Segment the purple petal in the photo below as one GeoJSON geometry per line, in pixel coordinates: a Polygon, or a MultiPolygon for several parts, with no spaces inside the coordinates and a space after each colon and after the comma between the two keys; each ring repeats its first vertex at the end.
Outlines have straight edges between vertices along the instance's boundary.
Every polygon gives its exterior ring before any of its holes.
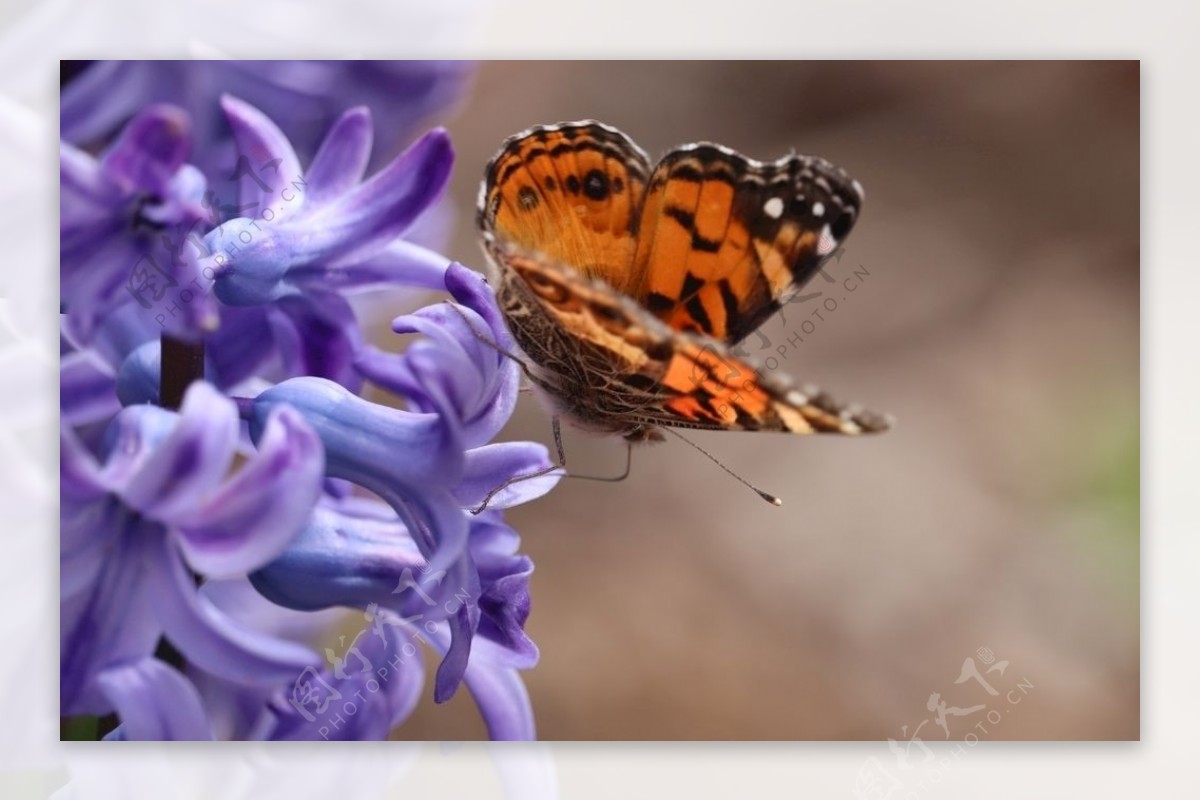
{"type": "Polygon", "coordinates": [[[68,426],[61,426],[60,431],[60,498],[63,503],[87,503],[102,497],[107,490],[101,469],[96,460],[80,440],[77,434],[68,426]]]}
{"type": "Polygon", "coordinates": [[[288,139],[273,121],[252,105],[229,95],[221,97],[221,106],[233,131],[240,157],[246,161],[239,162],[239,170],[247,173],[239,176],[239,203],[252,205],[252,216],[272,221],[298,213],[304,202],[304,192],[293,192],[290,200],[284,199],[285,190],[298,184],[303,186],[304,177],[297,157],[288,139]]]}
{"type": "Polygon", "coordinates": [[[121,720],[122,739],[154,741],[173,740],[213,740],[214,735],[196,688],[177,670],[150,656],[135,663],[107,669],[97,677],[99,688],[110,702],[121,720]]]}
{"type": "MultiPolygon", "coordinates": [[[[487,494],[512,478],[532,475],[551,466],[547,449],[541,444],[530,442],[506,442],[487,445],[467,451],[463,479],[454,491],[456,499],[466,508],[472,508],[482,503],[487,494]]],[[[503,489],[489,500],[489,508],[502,509],[521,504],[545,495],[556,485],[563,475],[561,470],[537,477],[519,481],[503,489]]]]}
{"type": "Polygon", "coordinates": [[[188,662],[203,670],[239,684],[265,686],[293,680],[310,665],[320,664],[320,658],[308,648],[295,643],[275,639],[244,628],[218,610],[209,599],[198,593],[194,582],[173,544],[161,536],[155,544],[162,567],[147,578],[154,591],[154,609],[170,641],[183,655],[188,662]]]}
{"type": "Polygon", "coordinates": [[[402,239],[396,239],[380,252],[365,260],[333,268],[321,262],[293,269],[291,276],[299,283],[334,290],[402,285],[435,290],[444,290],[444,275],[450,260],[438,253],[402,239]]]}
{"type": "Polygon", "coordinates": [[[72,342],[82,346],[88,345],[105,317],[118,306],[132,302],[132,296],[123,290],[131,282],[131,274],[147,256],[125,237],[108,237],[93,242],[86,257],[78,261],[63,261],[61,272],[62,300],[66,309],[66,319],[62,322],[65,332],[72,342]]]}
{"type": "Polygon", "coordinates": [[[506,350],[511,349],[513,342],[496,302],[493,291],[483,276],[455,261],[446,271],[445,283],[447,291],[460,303],[476,312],[486,320],[496,345],[506,350]]]}
{"type": "Polygon", "coordinates": [[[60,596],[64,598],[72,597],[92,587],[106,564],[106,560],[116,547],[115,540],[129,523],[127,510],[115,499],[104,497],[85,503],[71,503],[64,497],[60,511],[60,567],[59,574],[60,596]]]}
{"type": "Polygon", "coordinates": [[[424,210],[432,204],[447,186],[453,161],[453,153],[447,133],[439,128],[428,133],[369,180],[314,213],[304,224],[312,232],[313,250],[324,254],[331,266],[351,264],[376,254],[402,234],[424,210]]]}
{"type": "Polygon", "coordinates": [[[130,115],[142,107],[149,98],[153,97],[152,86],[167,65],[163,62],[96,60],[60,89],[60,136],[67,141],[87,143],[103,140],[130,115]]]}
{"type": "Polygon", "coordinates": [[[60,219],[60,230],[65,231],[82,224],[96,221],[112,215],[114,206],[120,202],[123,192],[113,179],[102,171],[99,164],[93,156],[64,142],[60,144],[60,192],[62,208],[60,219]]]}
{"type": "Polygon", "coordinates": [[[211,365],[211,379],[218,387],[229,388],[255,374],[272,354],[274,349],[271,326],[268,321],[268,309],[260,306],[243,307],[225,306],[221,309],[220,327],[207,341],[206,355],[211,365]]]}
{"type": "Polygon", "coordinates": [[[362,179],[369,161],[373,139],[373,131],[370,110],[362,106],[347,110],[333,125],[323,141],[309,168],[307,176],[309,203],[314,205],[324,203],[352,189],[362,179]]]}
{"type": "Polygon", "coordinates": [[[478,611],[473,616],[471,607],[465,605],[449,618],[450,644],[436,672],[434,699],[436,703],[443,703],[451,699],[464,678],[468,664],[478,617],[478,611]]]}
{"type": "Polygon", "coordinates": [[[185,163],[191,148],[191,121],[186,112],[175,106],[161,104],[147,107],[131,120],[114,144],[100,160],[105,173],[122,181],[126,187],[165,196],[168,192],[168,185],[175,172],[185,163]]]}
{"type": "Polygon", "coordinates": [[[105,420],[118,412],[121,407],[114,389],[114,378],[109,370],[96,362],[90,353],[78,352],[63,356],[60,365],[60,416],[62,425],[76,426],[105,420]]]}
{"type": "MultiPolygon", "coordinates": [[[[463,679],[474,699],[487,728],[491,740],[536,740],[536,728],[528,693],[518,671],[499,665],[495,660],[499,646],[486,639],[476,639],[463,679]]],[[[444,652],[448,645],[449,635],[444,626],[439,628],[429,635],[436,648],[444,652]]]]}
{"type": "Polygon", "coordinates": [[[295,410],[280,406],[271,413],[257,442],[258,452],[250,458],[233,479],[225,483],[195,516],[177,527],[184,556],[191,567],[204,575],[218,577],[248,573],[274,559],[300,531],[310,516],[320,491],[324,465],[323,453],[319,439],[295,410]]]}
{"type": "Polygon", "coordinates": [[[359,389],[363,380],[354,367],[356,356],[362,345],[362,338],[354,312],[350,305],[341,295],[331,292],[318,291],[283,298],[278,301],[278,309],[290,326],[290,333],[275,329],[285,374],[289,376],[307,375],[331,379],[355,392],[359,389]]]}
{"type": "Polygon", "coordinates": [[[116,378],[116,395],[122,405],[127,406],[138,404],[158,404],[161,383],[161,344],[159,340],[151,340],[133,350],[122,362],[116,378]]]}
{"type": "Polygon", "coordinates": [[[175,430],[150,456],[122,490],[122,497],[131,506],[152,517],[168,520],[197,506],[222,482],[233,457],[238,435],[238,420],[236,405],[205,382],[196,382],[186,393],[175,430]]]}
{"type": "Polygon", "coordinates": [[[63,715],[88,714],[105,714],[110,710],[104,698],[96,692],[95,677],[104,668],[150,655],[162,631],[155,615],[157,601],[151,585],[151,577],[163,569],[156,561],[152,543],[162,540],[162,532],[156,525],[138,520],[126,513],[116,515],[103,521],[112,528],[95,532],[98,546],[90,556],[99,565],[92,571],[92,581],[82,584],[74,566],[67,572],[75,594],[62,599],[60,613],[60,701],[63,715]]]}
{"type": "MultiPolygon", "coordinates": [[[[426,562],[405,528],[394,516],[389,520],[376,520],[351,517],[320,506],[306,528],[278,559],[251,575],[251,581],[262,595],[282,607],[297,610],[317,610],[333,606],[366,607],[373,602],[391,606],[402,599],[398,592],[405,577],[427,590],[431,589],[420,580],[426,562]]],[[[408,610],[396,610],[408,617],[408,610]]]]}
{"type": "Polygon", "coordinates": [[[273,405],[284,403],[294,406],[316,430],[325,446],[327,473],[372,489],[381,488],[439,489],[449,481],[455,483],[462,467],[462,454],[454,448],[443,424],[435,415],[411,413],[374,404],[354,395],[336,383],[324,379],[302,376],[279,383],[256,397],[250,413],[251,435],[256,438],[273,405]]]}

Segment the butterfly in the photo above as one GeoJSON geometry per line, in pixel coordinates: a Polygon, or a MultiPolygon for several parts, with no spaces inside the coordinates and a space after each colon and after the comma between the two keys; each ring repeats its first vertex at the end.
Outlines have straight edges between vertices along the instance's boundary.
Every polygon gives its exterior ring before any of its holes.
{"type": "Polygon", "coordinates": [[[695,143],[672,149],[653,166],[645,152],[619,130],[593,120],[534,127],[508,138],[487,166],[478,199],[477,220],[485,250],[498,274],[496,298],[513,338],[534,366],[527,373],[565,418],[583,429],[620,435],[630,442],[661,441],[663,428],[858,434],[886,430],[889,418],[838,402],[814,386],[796,387],[778,373],[763,372],[732,353],[732,348],[760,326],[811,278],[849,234],[861,211],[863,190],[845,171],[818,157],[791,155],[772,162],[757,162],[719,144],[695,143]]]}

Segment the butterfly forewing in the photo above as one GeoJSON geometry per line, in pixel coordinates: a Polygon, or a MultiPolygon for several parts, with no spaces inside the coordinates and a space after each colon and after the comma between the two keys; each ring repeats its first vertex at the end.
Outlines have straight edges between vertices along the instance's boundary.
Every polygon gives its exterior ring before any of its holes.
{"type": "Polygon", "coordinates": [[[669,152],[652,172],[643,204],[633,271],[638,278],[638,300],[672,328],[703,333],[733,344],[740,341],[780,308],[781,304],[811,277],[850,231],[861,207],[861,191],[845,172],[818,158],[795,156],[768,163],[755,162],[718,145],[697,144],[669,152]]]}
{"type": "Polygon", "coordinates": [[[636,245],[635,228],[650,166],[644,153],[620,132],[599,123],[587,122],[537,127],[509,139],[487,169],[479,211],[482,230],[572,267],[591,277],[602,279],[620,291],[626,291],[631,278],[630,269],[636,245]]]}

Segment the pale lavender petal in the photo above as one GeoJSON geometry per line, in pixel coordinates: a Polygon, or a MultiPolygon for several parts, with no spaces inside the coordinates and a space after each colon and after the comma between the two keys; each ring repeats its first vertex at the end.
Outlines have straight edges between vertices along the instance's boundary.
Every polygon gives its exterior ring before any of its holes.
{"type": "Polygon", "coordinates": [[[151,455],[121,491],[122,498],[131,506],[152,517],[169,520],[202,502],[223,480],[233,457],[238,435],[238,419],[236,405],[205,382],[196,382],[187,390],[174,433],[151,455]]]}
{"type": "MultiPolygon", "coordinates": [[[[529,476],[552,466],[546,446],[531,442],[506,442],[487,445],[467,451],[462,482],[454,490],[455,498],[465,507],[472,508],[482,503],[487,494],[501,485],[511,477],[529,476]]],[[[555,471],[538,477],[519,481],[501,490],[489,500],[488,508],[502,509],[521,504],[545,495],[563,478],[563,471],[555,471]]]]}
{"type": "Polygon", "coordinates": [[[320,657],[309,649],[296,643],[275,639],[242,627],[218,610],[209,599],[199,594],[172,541],[158,536],[154,545],[164,568],[147,577],[153,591],[155,613],[161,621],[168,638],[188,662],[210,673],[240,684],[266,686],[293,680],[308,666],[322,663],[320,657]]]}
{"type": "Polygon", "coordinates": [[[122,739],[131,740],[160,741],[213,740],[214,735],[196,688],[177,670],[152,657],[146,657],[134,663],[105,669],[96,679],[100,689],[111,703],[121,721],[122,739]]]}

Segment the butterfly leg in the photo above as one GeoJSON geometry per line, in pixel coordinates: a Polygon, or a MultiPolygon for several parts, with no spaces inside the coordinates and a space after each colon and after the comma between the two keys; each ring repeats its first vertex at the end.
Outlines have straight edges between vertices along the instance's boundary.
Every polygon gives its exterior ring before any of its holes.
{"type": "Polygon", "coordinates": [[[477,515],[484,511],[495,496],[505,489],[517,483],[546,475],[556,470],[565,469],[566,465],[565,451],[563,447],[559,417],[555,415],[552,419],[552,426],[558,462],[535,472],[523,475],[511,477],[488,492],[483,501],[479,506],[471,510],[471,515],[477,515]]]}
{"type": "MultiPolygon", "coordinates": [[[[471,510],[471,515],[476,515],[484,511],[494,496],[508,487],[520,482],[540,477],[556,470],[565,470],[567,464],[562,440],[560,418],[556,414],[552,419],[552,430],[558,460],[556,464],[530,474],[512,477],[490,491],[479,506],[471,510]]],[[[627,449],[625,466],[623,472],[617,476],[587,476],[565,473],[563,477],[610,482],[619,482],[625,480],[630,474],[631,470],[633,443],[626,440],[627,449]]]]}

